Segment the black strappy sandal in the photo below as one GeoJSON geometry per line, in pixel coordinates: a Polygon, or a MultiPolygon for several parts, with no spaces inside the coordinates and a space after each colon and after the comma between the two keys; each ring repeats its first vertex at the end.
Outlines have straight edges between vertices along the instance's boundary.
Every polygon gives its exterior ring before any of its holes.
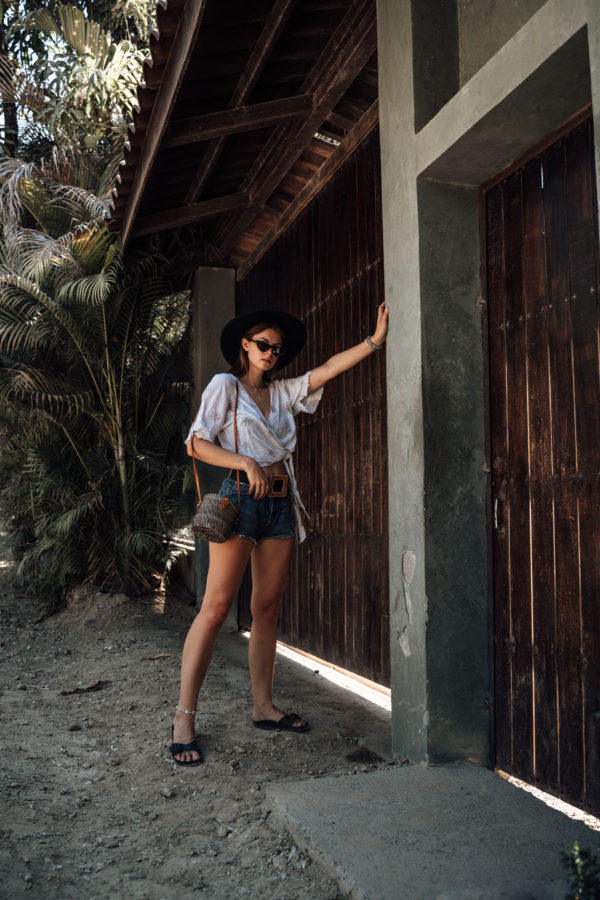
{"type": "Polygon", "coordinates": [[[274,731],[287,731],[303,733],[309,730],[310,726],[307,721],[302,725],[295,725],[295,722],[300,721],[301,717],[295,713],[291,713],[284,716],[277,721],[269,720],[253,720],[253,726],[263,730],[274,731]]]}
{"type": "MultiPolygon", "coordinates": [[[[181,766],[195,766],[203,763],[203,756],[195,737],[191,742],[184,744],[172,742],[169,751],[175,763],[181,766]],[[179,760],[174,757],[185,751],[194,751],[199,754],[199,758],[190,760],[179,760]]],[[[184,713],[193,717],[197,714],[195,711],[186,710],[181,707],[177,706],[176,710],[184,713]]],[[[171,729],[172,741],[174,736],[174,725],[171,729]]]]}

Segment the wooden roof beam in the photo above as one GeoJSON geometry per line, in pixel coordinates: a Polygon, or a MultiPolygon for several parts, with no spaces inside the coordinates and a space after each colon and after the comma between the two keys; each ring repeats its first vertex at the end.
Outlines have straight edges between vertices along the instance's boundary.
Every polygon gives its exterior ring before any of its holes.
{"type": "Polygon", "coordinates": [[[299,124],[287,123],[273,133],[240,188],[252,194],[252,204],[241,214],[226,217],[217,227],[213,240],[217,247],[225,252],[231,250],[245,229],[251,225],[278,185],[297,160],[321,124],[325,121],[372,55],[377,45],[375,4],[370,0],[354,0],[302,86],[303,92],[314,92],[316,97],[312,113],[299,124]]]}
{"type": "MultiPolygon", "coordinates": [[[[244,69],[229,103],[229,109],[243,106],[255,85],[296,4],[296,0],[276,0],[252,53],[244,69]]],[[[185,203],[192,203],[199,197],[212,173],[228,138],[224,136],[213,141],[207,150],[186,194],[185,203]]]]}
{"type": "Polygon", "coordinates": [[[132,237],[137,237],[193,223],[246,207],[249,202],[249,195],[245,192],[238,193],[180,207],[139,218],[136,222],[132,237]]]}
{"type": "Polygon", "coordinates": [[[276,224],[262,239],[258,245],[246,259],[237,267],[237,279],[242,280],[276,241],[290,226],[312,200],[316,196],[379,122],[378,100],[376,100],[351,130],[342,142],[296,196],[279,217],[276,224]]]}
{"type": "Polygon", "coordinates": [[[164,73],[152,111],[141,153],[141,159],[136,168],[135,178],[129,195],[121,232],[123,247],[130,236],[143,193],[172,109],[195,43],[196,38],[205,10],[207,0],[187,0],[176,35],[173,40],[164,73]]]}
{"type": "Polygon", "coordinates": [[[278,100],[224,110],[179,121],[170,126],[160,148],[170,148],[200,142],[227,135],[255,130],[273,125],[285,120],[306,115],[313,110],[313,94],[302,94],[278,100]]]}

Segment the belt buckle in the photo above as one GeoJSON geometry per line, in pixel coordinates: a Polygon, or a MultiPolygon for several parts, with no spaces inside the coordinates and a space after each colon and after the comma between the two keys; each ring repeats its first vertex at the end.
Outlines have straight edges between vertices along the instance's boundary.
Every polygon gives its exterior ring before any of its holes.
{"type": "Polygon", "coordinates": [[[267,497],[272,498],[281,498],[287,496],[288,488],[288,474],[278,475],[273,474],[269,476],[269,486],[267,494],[267,497]]]}

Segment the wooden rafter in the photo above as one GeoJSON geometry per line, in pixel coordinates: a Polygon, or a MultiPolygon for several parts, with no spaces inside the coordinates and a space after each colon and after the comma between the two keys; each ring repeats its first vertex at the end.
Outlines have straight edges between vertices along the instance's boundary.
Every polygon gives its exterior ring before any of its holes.
{"type": "Polygon", "coordinates": [[[313,94],[302,94],[287,98],[224,110],[175,122],[169,129],[160,148],[170,148],[205,141],[226,135],[245,132],[272,125],[288,119],[306,115],[311,112],[313,104],[313,94]]]}
{"type": "Polygon", "coordinates": [[[129,196],[121,230],[123,245],[127,244],[145,187],[161,141],[195,42],[196,36],[204,14],[207,0],[187,0],[177,32],[174,38],[147,129],[140,160],[136,168],[135,176],[129,196]]]}
{"type": "Polygon", "coordinates": [[[278,218],[276,223],[255,248],[237,268],[237,279],[242,280],[267,251],[288,228],[333,176],[379,122],[379,105],[376,99],[324,164],[320,166],[312,177],[278,218]]]}
{"type": "Polygon", "coordinates": [[[246,207],[249,202],[249,195],[245,192],[238,193],[176,208],[153,214],[138,219],[132,236],[137,237],[193,223],[246,207]]]}
{"type": "MultiPolygon", "coordinates": [[[[239,80],[228,107],[234,109],[243,106],[255,85],[271,53],[285,26],[297,0],[276,0],[259,38],[239,80]]],[[[188,204],[197,200],[212,173],[225,145],[227,137],[220,137],[213,141],[207,149],[187,192],[184,203],[188,204]]]]}
{"type": "Polygon", "coordinates": [[[252,203],[240,214],[226,217],[217,227],[213,241],[222,251],[229,252],[240,236],[258,216],[274,190],[297,160],[319,127],[331,112],[376,49],[376,16],[373,0],[354,0],[346,14],[303,84],[302,92],[315,94],[313,112],[300,123],[286,123],[271,136],[240,188],[252,195],[252,203]]]}

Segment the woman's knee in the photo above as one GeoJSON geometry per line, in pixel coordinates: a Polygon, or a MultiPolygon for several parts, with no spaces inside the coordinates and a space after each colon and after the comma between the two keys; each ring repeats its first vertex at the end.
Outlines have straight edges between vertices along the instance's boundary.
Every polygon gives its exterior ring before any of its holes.
{"type": "Polygon", "coordinates": [[[251,610],[253,619],[261,619],[265,621],[274,622],[278,620],[281,598],[281,593],[276,594],[262,595],[257,597],[253,596],[251,602],[251,610]]]}
{"type": "Polygon", "coordinates": [[[203,600],[200,615],[208,627],[219,629],[225,622],[229,614],[234,599],[227,596],[206,598],[206,595],[203,600]]]}

